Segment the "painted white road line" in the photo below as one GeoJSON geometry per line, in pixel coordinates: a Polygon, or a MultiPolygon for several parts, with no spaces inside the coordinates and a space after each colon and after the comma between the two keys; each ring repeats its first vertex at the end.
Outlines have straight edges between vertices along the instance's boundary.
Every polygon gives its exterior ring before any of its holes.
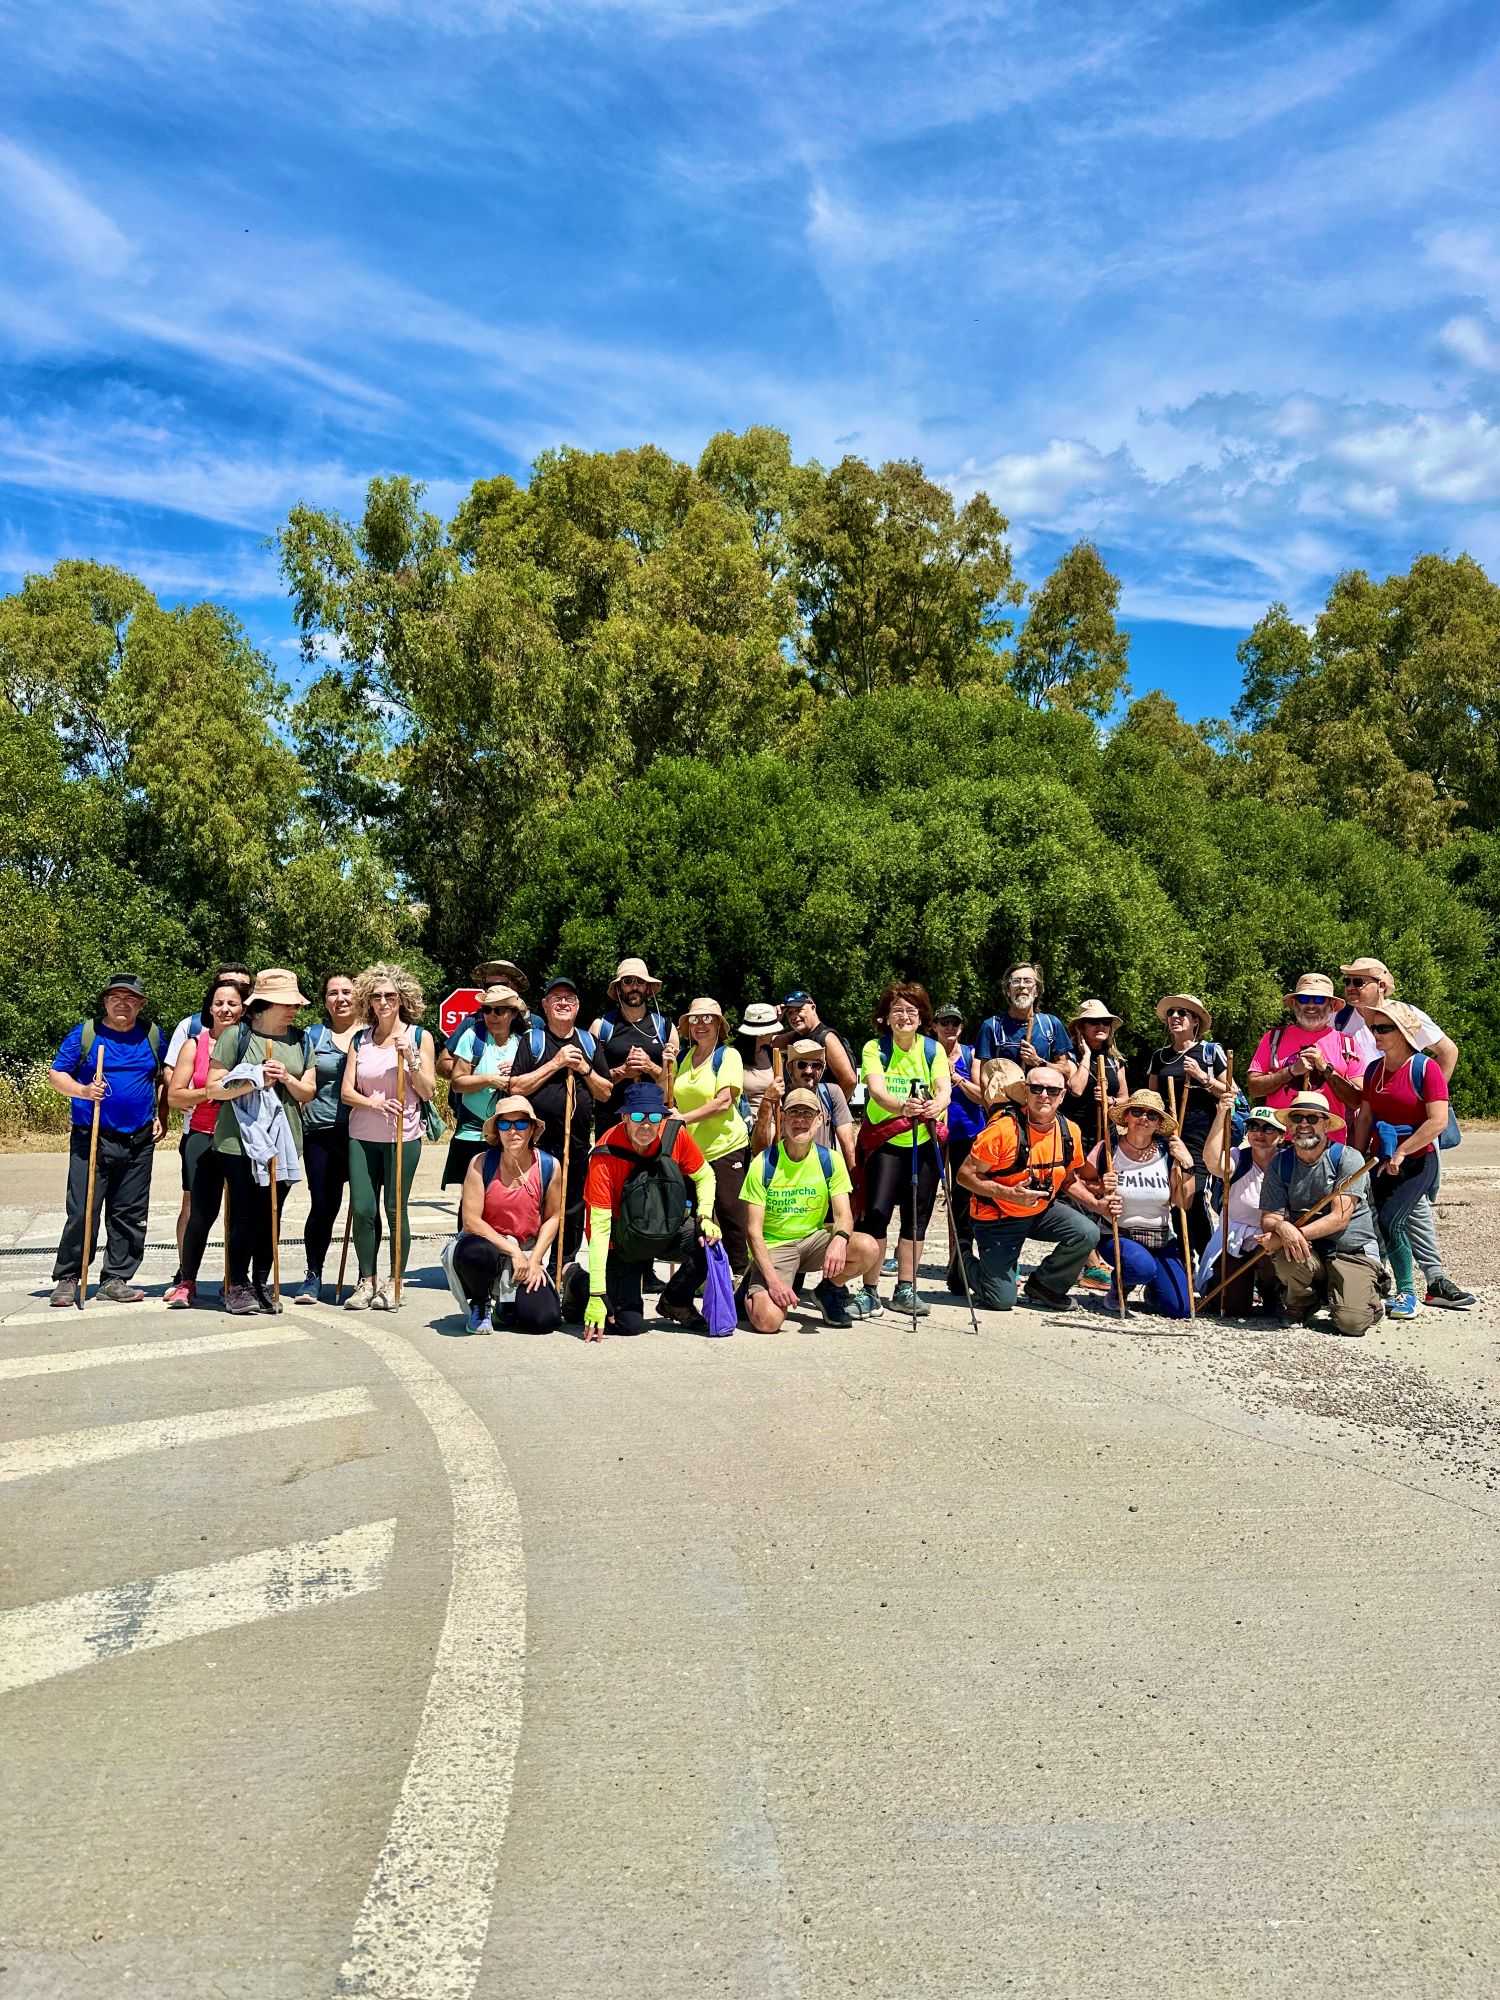
{"type": "Polygon", "coordinates": [[[375,1408],[369,1391],[360,1387],[280,1399],[264,1403],[198,1412],[178,1417],[87,1428],[20,1439],[0,1448],[0,1482],[196,1443],[369,1413],[375,1408]]]}
{"type": "Polygon", "coordinates": [[[368,1523],[318,1541],[298,1543],[0,1613],[0,1693],[174,1642],[340,1601],[380,1588],[394,1544],[396,1520],[368,1523]]]}
{"type": "Polygon", "coordinates": [[[446,1614],[411,1762],[334,1991],[345,2000],[467,2000],[478,1976],[508,1815],[522,1715],[526,1583],[517,1498],[491,1435],[472,1409],[399,1333],[366,1322],[350,1328],[342,1315],[334,1324],[365,1342],[394,1375],[432,1430],[453,1499],[452,1573],[446,1614]]]}
{"type": "Polygon", "coordinates": [[[64,1350],[47,1354],[0,1357],[0,1381],[72,1372],[102,1366],[177,1359],[308,1340],[312,1336],[294,1325],[259,1325],[178,1339],[64,1350]]]}

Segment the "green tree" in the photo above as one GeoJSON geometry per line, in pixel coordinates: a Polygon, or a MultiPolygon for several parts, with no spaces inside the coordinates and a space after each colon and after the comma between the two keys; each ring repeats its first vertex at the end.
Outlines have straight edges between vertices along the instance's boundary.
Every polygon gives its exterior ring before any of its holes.
{"type": "Polygon", "coordinates": [[[1102,720],[1128,690],[1125,680],[1130,636],[1118,629],[1115,616],[1121,587],[1092,543],[1082,540],[1066,552],[1040,589],[1031,594],[1027,615],[1006,668],[1006,677],[1013,690],[1032,707],[1067,707],[1102,720]]]}

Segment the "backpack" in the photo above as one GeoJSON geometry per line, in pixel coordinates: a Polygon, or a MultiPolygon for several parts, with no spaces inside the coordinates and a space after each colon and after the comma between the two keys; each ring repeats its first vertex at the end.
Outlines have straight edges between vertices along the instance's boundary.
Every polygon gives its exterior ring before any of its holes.
{"type": "MultiPolygon", "coordinates": [[[[763,1185],[766,1190],[770,1188],[780,1157],[780,1143],[773,1143],[762,1156],[763,1185]]],[[[817,1144],[815,1150],[826,1183],[831,1184],[833,1173],[832,1155],[829,1148],[817,1144]]]]}
{"type": "MultiPolygon", "coordinates": [[[[639,1027],[650,1024],[664,1051],[670,1039],[671,1027],[665,1016],[649,1010],[641,1023],[628,1024],[639,1027]]],[[[601,1016],[598,1024],[600,1041],[607,1041],[615,1028],[621,1024],[621,1017],[616,1009],[610,1009],[601,1016]]]]}
{"type": "Polygon", "coordinates": [[[630,1146],[604,1145],[597,1149],[606,1155],[627,1160],[632,1168],[625,1180],[611,1236],[611,1246],[631,1261],[646,1261],[679,1251],[695,1216],[695,1191],[671,1152],[682,1121],[669,1117],[662,1126],[659,1149],[655,1156],[643,1157],[630,1146]]]}
{"type": "MultiPolygon", "coordinates": [[[[996,1112],[1012,1121],[1016,1128],[1017,1148],[1015,1160],[1000,1171],[1007,1175],[1025,1173],[1030,1167],[1030,1128],[1022,1108],[1005,1101],[996,1107],[996,1112]]],[[[1064,1171],[1071,1168],[1077,1152],[1071,1125],[1065,1117],[1060,1117],[1058,1122],[1062,1135],[1062,1166],[1064,1171]]]]}
{"type": "MultiPolygon", "coordinates": [[[[690,1047],[679,1054],[676,1073],[680,1079],[686,1069],[692,1066],[693,1051],[690,1047]]],[[[724,1044],[718,1044],[714,1050],[711,1058],[713,1074],[716,1078],[721,1069],[725,1052],[724,1044]]]]}
{"type": "MultiPolygon", "coordinates": [[[[543,1058],[546,1030],[541,1022],[533,1022],[528,1031],[528,1043],[533,1065],[539,1065],[543,1058]]],[[[592,1035],[587,1030],[575,1029],[577,1038],[591,1064],[596,1054],[597,1045],[592,1035]]]]}
{"type": "MultiPolygon", "coordinates": [[[[86,1069],[98,1039],[97,1023],[91,1016],[80,1023],[81,1043],[79,1062],[80,1071],[86,1069]]],[[[163,1063],[163,1045],[159,1027],[153,1023],[145,1026],[145,1032],[157,1072],[161,1071],[163,1063]]]]}
{"type": "MultiPolygon", "coordinates": [[[[1297,1155],[1292,1147],[1286,1146],[1277,1155],[1275,1165],[1283,1190],[1289,1190],[1293,1173],[1298,1163],[1297,1155]]],[[[1330,1155],[1336,1151],[1340,1156],[1335,1165],[1335,1185],[1345,1177],[1343,1155],[1352,1150],[1345,1142],[1330,1141],[1328,1149],[1330,1155]]]]}
{"type": "MultiPolygon", "coordinates": [[[[1439,1150],[1448,1150],[1462,1144],[1462,1133],[1450,1100],[1446,1125],[1434,1143],[1439,1150]]],[[[1414,1051],[1410,1060],[1413,1086],[1420,1097],[1427,1064],[1431,1059],[1424,1051],[1414,1051]]],[[[1367,1089],[1372,1076],[1382,1059],[1378,1058],[1366,1067],[1364,1083],[1367,1089]]],[[[1392,1124],[1389,1129],[1401,1137],[1409,1136],[1416,1128],[1412,1126],[1397,1126],[1392,1124]]]]}
{"type": "MultiPolygon", "coordinates": [[[[254,1031],[247,1020],[242,1019],[238,1025],[238,1034],[234,1064],[230,1067],[236,1067],[244,1061],[250,1038],[254,1031]]],[[[304,1028],[301,1032],[301,1048],[304,1070],[315,1057],[316,1044],[313,1039],[314,1029],[304,1028]]],[[[351,1044],[351,1049],[357,1045],[365,1030],[361,1029],[356,1031],[351,1044]]]]}

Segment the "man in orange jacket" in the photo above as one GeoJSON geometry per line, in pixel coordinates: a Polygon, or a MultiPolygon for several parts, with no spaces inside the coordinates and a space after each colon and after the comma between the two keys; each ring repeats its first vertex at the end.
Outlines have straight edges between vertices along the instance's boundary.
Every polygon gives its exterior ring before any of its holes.
{"type": "Polygon", "coordinates": [[[1079,1129],[1061,1115],[1067,1080],[1061,1070],[1041,1063],[1026,1075],[1024,1101],[1013,1102],[999,1091],[987,1122],[956,1177],[971,1196],[971,1216],[977,1253],[967,1259],[974,1302],[998,1311],[1010,1311],[1017,1301],[1019,1256],[1028,1236],[1053,1244],[1049,1257],[1030,1275],[1021,1294],[1024,1302],[1040,1310],[1057,1311],[1072,1309],[1071,1289],[1100,1238],[1097,1224],[1072,1204],[1058,1202],[1058,1196],[1080,1178],[1089,1186],[1105,1182],[1087,1163],[1079,1129]]]}

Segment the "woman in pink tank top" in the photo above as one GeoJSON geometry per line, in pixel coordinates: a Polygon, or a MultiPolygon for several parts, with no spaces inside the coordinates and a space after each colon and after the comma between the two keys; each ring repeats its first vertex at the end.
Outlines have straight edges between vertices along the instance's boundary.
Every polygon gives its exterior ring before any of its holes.
{"type": "Polygon", "coordinates": [[[560,1164],[537,1149],[545,1124],[525,1097],[502,1098],[482,1130],[487,1148],[470,1163],[464,1180],[460,1210],[461,1232],[449,1251],[452,1274],[468,1299],[468,1332],[493,1332],[492,1300],[506,1321],[529,1333],[550,1332],[561,1322],[561,1308],[547,1268],[561,1222],[562,1180],[560,1164]]]}

